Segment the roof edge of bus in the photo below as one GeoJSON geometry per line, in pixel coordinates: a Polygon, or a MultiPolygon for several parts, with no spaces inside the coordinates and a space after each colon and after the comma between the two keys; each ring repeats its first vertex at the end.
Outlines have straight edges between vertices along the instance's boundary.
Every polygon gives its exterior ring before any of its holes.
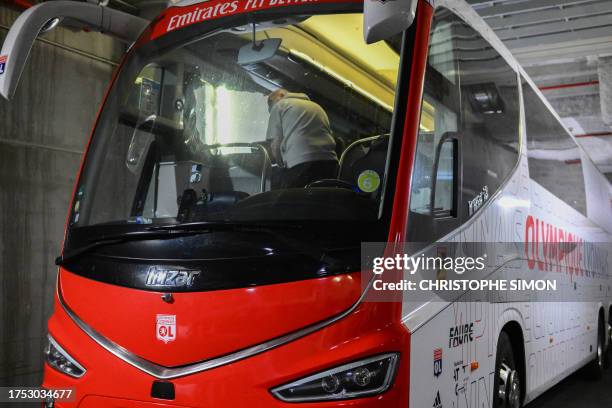
{"type": "MultiPolygon", "coordinates": [[[[166,0],[167,6],[167,8],[176,7],[186,7],[204,3],[214,2],[216,0],[166,0]]],[[[434,1],[432,0],[425,0],[429,2],[434,1]]]]}
{"type": "Polygon", "coordinates": [[[213,1],[214,0],[167,0],[167,7],[182,7],[189,6],[197,4],[202,3],[213,1]]]}

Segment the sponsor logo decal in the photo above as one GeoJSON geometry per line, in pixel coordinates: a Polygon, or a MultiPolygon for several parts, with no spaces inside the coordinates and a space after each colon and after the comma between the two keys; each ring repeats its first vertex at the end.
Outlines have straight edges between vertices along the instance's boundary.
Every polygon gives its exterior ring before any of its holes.
{"type": "Polygon", "coordinates": [[[469,217],[475,214],[489,198],[489,191],[488,186],[484,186],[479,194],[473,199],[468,201],[469,213],[469,217]]]}
{"type": "Polygon", "coordinates": [[[166,315],[158,314],[156,318],[156,335],[157,339],[162,341],[166,344],[172,341],[176,340],[176,315],[166,315]]]}
{"type": "Polygon", "coordinates": [[[434,408],[442,408],[443,406],[441,402],[441,399],[439,391],[437,391],[436,398],[435,396],[434,402],[432,406],[434,408]]]}
{"type": "Polygon", "coordinates": [[[458,382],[459,380],[460,374],[460,370],[463,370],[463,374],[467,373],[466,372],[467,364],[464,364],[462,360],[454,363],[454,370],[453,377],[454,381],[458,382]]]}
{"type": "MultiPolygon", "coordinates": [[[[209,6],[196,7],[194,10],[178,15],[176,15],[170,18],[167,29],[168,32],[196,23],[229,15],[237,12],[240,4],[238,1],[232,1],[230,2],[218,2],[209,6]]],[[[251,3],[254,1],[247,1],[243,3],[251,3]]]]}
{"type": "Polygon", "coordinates": [[[442,372],[442,354],[443,352],[441,348],[436,348],[433,353],[434,367],[434,375],[436,378],[440,376],[442,372]]]}
{"type": "Polygon", "coordinates": [[[454,369],[453,378],[455,382],[455,395],[457,396],[460,394],[465,393],[468,381],[469,381],[469,374],[466,373],[467,364],[464,364],[463,360],[454,362],[454,369]]]}
{"type": "Polygon", "coordinates": [[[381,179],[378,173],[372,170],[365,170],[359,175],[358,180],[358,185],[360,190],[367,193],[372,193],[378,190],[381,184],[381,179]]]}
{"type": "Polygon", "coordinates": [[[607,266],[608,252],[603,245],[586,241],[577,234],[550,223],[542,219],[530,215],[526,218],[525,227],[524,253],[529,270],[550,271],[569,274],[572,280],[574,275],[595,278],[595,275],[590,271],[601,270],[606,270],[607,266]]]}
{"type": "Polygon", "coordinates": [[[195,270],[169,270],[157,269],[155,268],[150,270],[147,274],[145,284],[150,287],[170,287],[174,288],[191,287],[196,279],[200,274],[202,272],[195,270]]]}
{"type": "Polygon", "coordinates": [[[6,55],[2,55],[4,56],[0,56],[0,75],[2,75],[5,71],[6,64],[8,56],[6,55]]]}
{"type": "MultiPolygon", "coordinates": [[[[173,14],[169,14],[161,23],[161,28],[162,32],[157,32],[157,36],[194,24],[229,16],[236,14],[251,12],[273,8],[309,4],[326,3],[330,0],[228,0],[203,2],[192,7],[182,7],[173,14]]],[[[357,3],[360,1],[352,0],[343,0],[342,3],[357,3]]]]}
{"type": "Polygon", "coordinates": [[[462,325],[451,327],[449,331],[449,348],[454,348],[464,344],[471,343],[474,338],[474,323],[470,323],[462,325]]]}

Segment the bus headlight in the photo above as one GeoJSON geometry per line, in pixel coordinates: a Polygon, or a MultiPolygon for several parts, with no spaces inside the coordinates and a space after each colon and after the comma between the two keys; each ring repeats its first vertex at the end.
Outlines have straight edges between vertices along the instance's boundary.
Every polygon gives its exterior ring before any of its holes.
{"type": "Polygon", "coordinates": [[[270,390],[274,396],[283,401],[290,402],[323,401],[338,400],[367,397],[381,394],[388,390],[392,383],[395,375],[399,359],[399,353],[392,353],[381,355],[330,369],[270,390]]]}
{"type": "Polygon", "coordinates": [[[65,374],[75,378],[81,378],[87,370],[73,358],[48,334],[48,344],[45,350],[46,358],[49,365],[55,369],[65,374]]]}

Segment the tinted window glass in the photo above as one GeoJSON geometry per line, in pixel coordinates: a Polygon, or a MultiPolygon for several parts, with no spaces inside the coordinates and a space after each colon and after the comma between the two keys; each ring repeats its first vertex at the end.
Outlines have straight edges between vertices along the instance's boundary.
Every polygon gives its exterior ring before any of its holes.
{"type": "Polygon", "coordinates": [[[431,36],[419,138],[412,187],[411,210],[417,220],[411,224],[422,232],[415,232],[414,239],[435,239],[473,216],[500,187],[512,172],[518,162],[519,150],[519,106],[517,74],[491,45],[466,23],[447,9],[439,8],[435,14],[431,36]],[[445,217],[452,217],[456,221],[443,227],[423,225],[445,217]],[[458,150],[458,165],[454,165],[452,146],[447,140],[454,140],[458,150]],[[458,189],[458,199],[454,198],[452,188],[458,189]],[[432,231],[433,236],[424,236],[422,231],[432,231]],[[447,211],[453,204],[456,208],[447,211]]]}
{"type": "Polygon", "coordinates": [[[586,215],[586,204],[581,152],[575,142],[531,87],[525,83],[523,89],[526,116],[527,138],[530,178],[581,213],[586,215]]]}
{"type": "Polygon", "coordinates": [[[252,50],[250,26],[214,33],[194,41],[190,38],[178,39],[176,48],[156,50],[155,43],[139,49],[124,67],[105,108],[88,156],[72,221],[74,226],[164,224],[216,221],[248,222],[303,221],[378,221],[381,196],[386,178],[387,159],[400,57],[392,45],[385,42],[368,45],[363,40],[363,15],[340,13],[266,22],[258,26],[257,38],[283,46],[258,60],[243,59],[252,50]]]}
{"type": "Polygon", "coordinates": [[[450,213],[453,209],[454,201],[454,191],[453,187],[454,183],[454,147],[452,141],[447,141],[441,145],[440,152],[437,154],[439,158],[437,166],[434,209],[442,212],[446,214],[450,213]]]}

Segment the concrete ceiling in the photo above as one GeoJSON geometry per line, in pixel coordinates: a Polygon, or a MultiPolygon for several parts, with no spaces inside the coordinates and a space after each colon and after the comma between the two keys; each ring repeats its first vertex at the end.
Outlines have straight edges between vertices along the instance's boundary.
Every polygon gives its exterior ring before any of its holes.
{"type": "Polygon", "coordinates": [[[510,49],[543,92],[599,168],[612,179],[612,0],[468,0],[510,49]]]}

